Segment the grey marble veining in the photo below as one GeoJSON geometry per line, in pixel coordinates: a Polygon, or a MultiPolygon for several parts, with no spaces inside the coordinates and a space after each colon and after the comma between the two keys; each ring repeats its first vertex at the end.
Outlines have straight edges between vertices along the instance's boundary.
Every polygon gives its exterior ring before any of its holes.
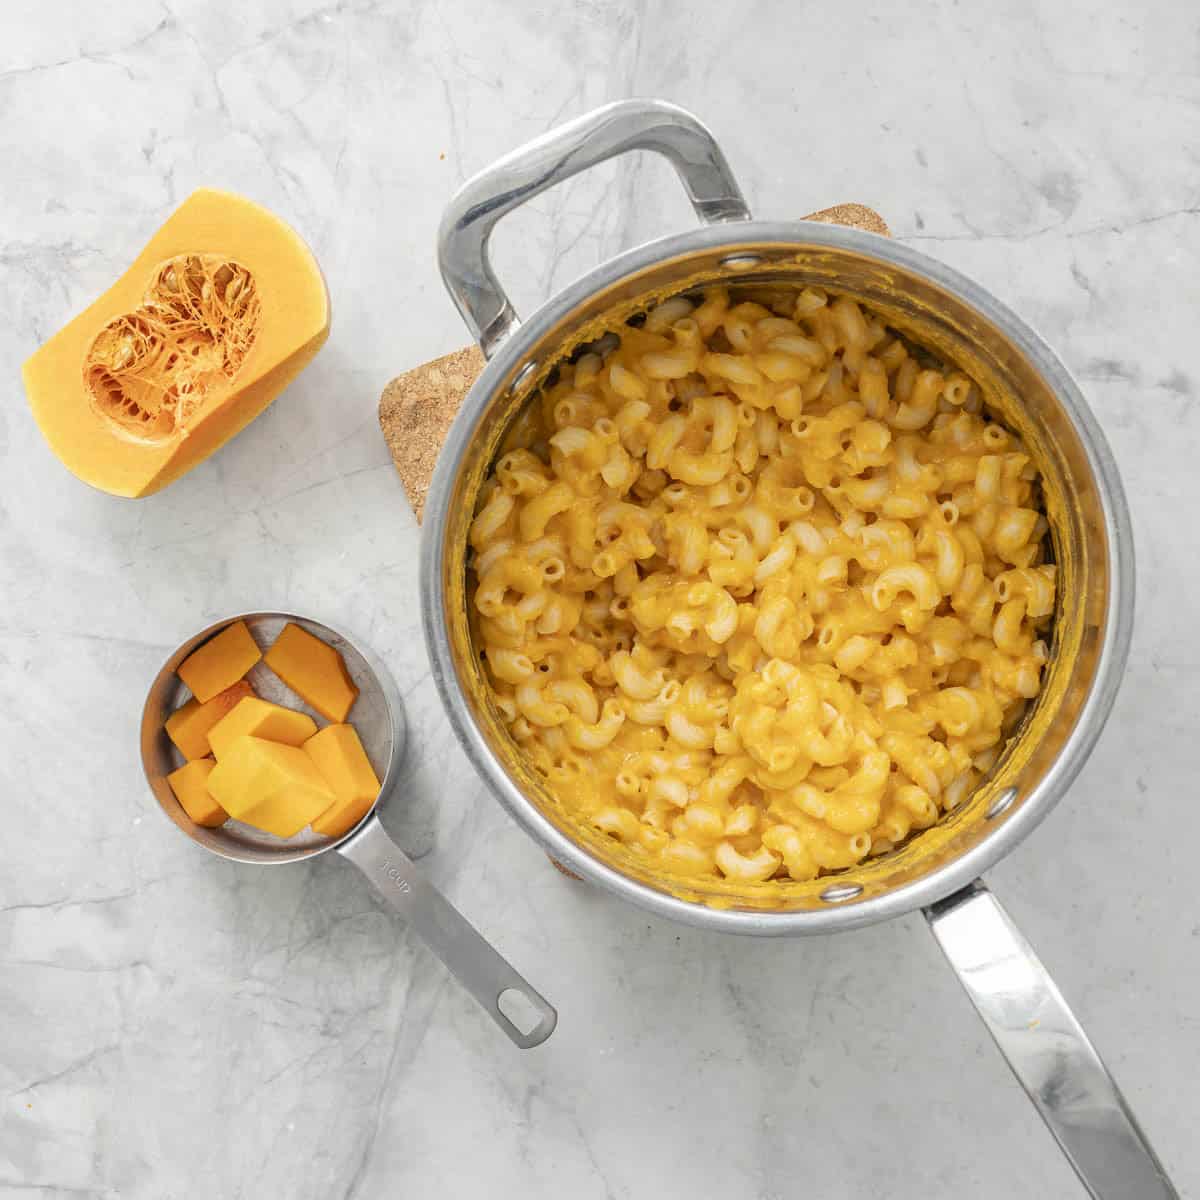
{"type": "MultiPolygon", "coordinates": [[[[1200,906],[1195,885],[1199,576],[1195,557],[1200,451],[1195,323],[1200,315],[1200,15],[1186,4],[796,5],[442,3],[9,0],[0,19],[0,356],[10,388],[0,415],[0,595],[0,1196],[129,1198],[640,1197],[1074,1197],[1081,1192],[915,918],[834,938],[767,944],[671,927],[560,876],[484,793],[454,743],[429,679],[416,613],[416,530],[376,426],[375,399],[389,376],[466,341],[435,271],[433,237],[446,197],[471,171],[555,122],[608,99],[654,93],[693,108],[720,138],[756,215],[782,218],[850,199],[877,206],[898,235],[975,276],[1035,323],[1078,375],[1111,441],[1131,498],[1140,568],[1138,627],[1127,680],[1105,737],[1068,799],[991,878],[1094,1036],[1185,1195],[1200,1195],[1194,1119],[1200,1099],[1200,906]],[[143,693],[164,654],[197,627],[229,611],[263,605],[312,612],[354,629],[389,662],[406,695],[413,740],[405,796],[387,824],[454,900],[560,1008],[560,1029],[539,1051],[513,1051],[344,863],[244,869],[207,856],[162,821],[139,775],[135,728],[143,693]],[[33,426],[18,385],[19,362],[111,281],[175,204],[202,183],[244,191],[294,222],[315,247],[333,294],[334,334],[316,362],[276,405],[223,452],[155,499],[125,503],[90,490],[60,469],[33,426]]],[[[641,157],[576,180],[507,221],[497,236],[497,269],[524,310],[608,254],[693,220],[666,166],[641,157]]]]}

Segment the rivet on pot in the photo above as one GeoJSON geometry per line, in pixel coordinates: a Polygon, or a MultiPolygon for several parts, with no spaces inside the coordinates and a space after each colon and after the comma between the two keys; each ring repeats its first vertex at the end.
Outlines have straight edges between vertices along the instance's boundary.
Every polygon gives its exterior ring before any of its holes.
{"type": "Polygon", "coordinates": [[[521,387],[537,369],[537,362],[532,360],[525,363],[517,372],[512,381],[509,388],[510,392],[517,392],[521,387]]]}
{"type": "Polygon", "coordinates": [[[1017,798],[1017,788],[1009,787],[998,794],[989,806],[986,812],[986,818],[990,820],[1004,813],[1017,798]]]}
{"type": "Polygon", "coordinates": [[[820,898],[828,903],[838,903],[855,898],[861,894],[863,890],[862,885],[854,883],[832,884],[820,893],[820,898]]]}
{"type": "Polygon", "coordinates": [[[719,265],[729,270],[738,271],[748,270],[762,264],[763,260],[761,256],[753,254],[739,254],[724,257],[719,261],[719,265]]]}

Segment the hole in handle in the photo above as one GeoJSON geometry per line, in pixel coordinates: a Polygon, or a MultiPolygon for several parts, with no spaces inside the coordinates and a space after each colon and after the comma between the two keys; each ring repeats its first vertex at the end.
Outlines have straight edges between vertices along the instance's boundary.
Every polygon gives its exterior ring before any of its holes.
{"type": "Polygon", "coordinates": [[[528,996],[517,988],[507,988],[497,997],[497,1005],[500,1011],[517,1029],[524,1036],[530,1036],[542,1021],[544,1016],[543,1010],[528,996]]]}

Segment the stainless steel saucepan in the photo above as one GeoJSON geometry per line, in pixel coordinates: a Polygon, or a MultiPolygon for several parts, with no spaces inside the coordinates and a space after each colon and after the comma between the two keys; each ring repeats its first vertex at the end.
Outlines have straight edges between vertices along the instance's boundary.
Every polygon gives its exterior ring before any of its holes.
{"type": "Polygon", "coordinates": [[[1177,1195],[1096,1051],[1045,969],[979,876],[1027,836],[1064,794],[1090,753],[1113,703],[1129,646],[1134,595],[1133,535],[1121,483],[1101,432],[1067,369],[1032,330],[981,286],[931,258],[885,238],[821,223],[753,221],[719,146],[694,116],[658,101],[628,101],[598,109],[515,151],[467,183],[453,200],[440,229],[440,262],[446,285],[489,362],[460,409],[441,454],[425,509],[421,575],[423,622],[436,681],[458,737],[490,789],[524,829],[576,874],[659,915],[707,928],[757,935],[828,934],[920,910],[987,1027],[1091,1194],[1109,1200],[1159,1200],[1177,1195]],[[1052,655],[1041,695],[989,778],[959,810],[897,850],[831,877],[788,887],[785,898],[681,885],[659,878],[616,843],[571,822],[519,755],[489,700],[471,641],[466,608],[466,535],[481,482],[514,415],[568,353],[663,297],[709,284],[788,283],[828,287],[867,302],[910,336],[966,369],[1031,448],[1042,473],[1061,584],[1052,655]],[[672,163],[700,220],[701,227],[638,247],[600,266],[520,322],[489,264],[488,240],[496,221],[538,193],[606,159],[633,150],[657,151],[672,163]]]}
{"type": "MultiPolygon", "coordinates": [[[[258,612],[235,615],[208,627],[177,648],[160,669],[150,688],[141,721],[141,754],[146,778],[164,813],[187,836],[216,855],[242,863],[269,864],[299,862],[333,850],[357,866],[387,905],[402,916],[515,1044],[528,1049],[546,1040],[556,1027],[557,1013],[442,895],[383,829],[377,810],[395,794],[407,737],[401,697],[388,671],[367,648],[328,625],[285,612],[258,612]],[[370,761],[382,783],[378,798],[356,826],[337,839],[325,837],[306,830],[285,841],[232,819],[216,829],[194,825],[177,801],[165,777],[184,762],[164,731],[165,720],[188,694],[175,671],[191,652],[238,619],[245,622],[261,648],[270,645],[290,620],[339,650],[359,693],[351,718],[370,761]]],[[[248,676],[261,698],[293,707],[297,699],[262,662],[248,676]]]]}

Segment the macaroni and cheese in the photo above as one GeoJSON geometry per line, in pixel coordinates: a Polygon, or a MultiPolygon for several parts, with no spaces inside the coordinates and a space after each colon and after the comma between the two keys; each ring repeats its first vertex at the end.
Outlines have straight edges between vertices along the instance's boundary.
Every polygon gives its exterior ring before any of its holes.
{"type": "Polygon", "coordinates": [[[716,287],[693,299],[674,297],[577,356],[523,413],[485,484],[470,533],[475,631],[497,708],[510,733],[564,808],[672,875],[750,883],[774,878],[804,881],[886,851],[962,802],[992,765],[1040,684],[1057,589],[1036,469],[1018,437],[990,417],[976,383],[910,343],[855,300],[811,288],[775,289],[746,300],[716,287]]]}

